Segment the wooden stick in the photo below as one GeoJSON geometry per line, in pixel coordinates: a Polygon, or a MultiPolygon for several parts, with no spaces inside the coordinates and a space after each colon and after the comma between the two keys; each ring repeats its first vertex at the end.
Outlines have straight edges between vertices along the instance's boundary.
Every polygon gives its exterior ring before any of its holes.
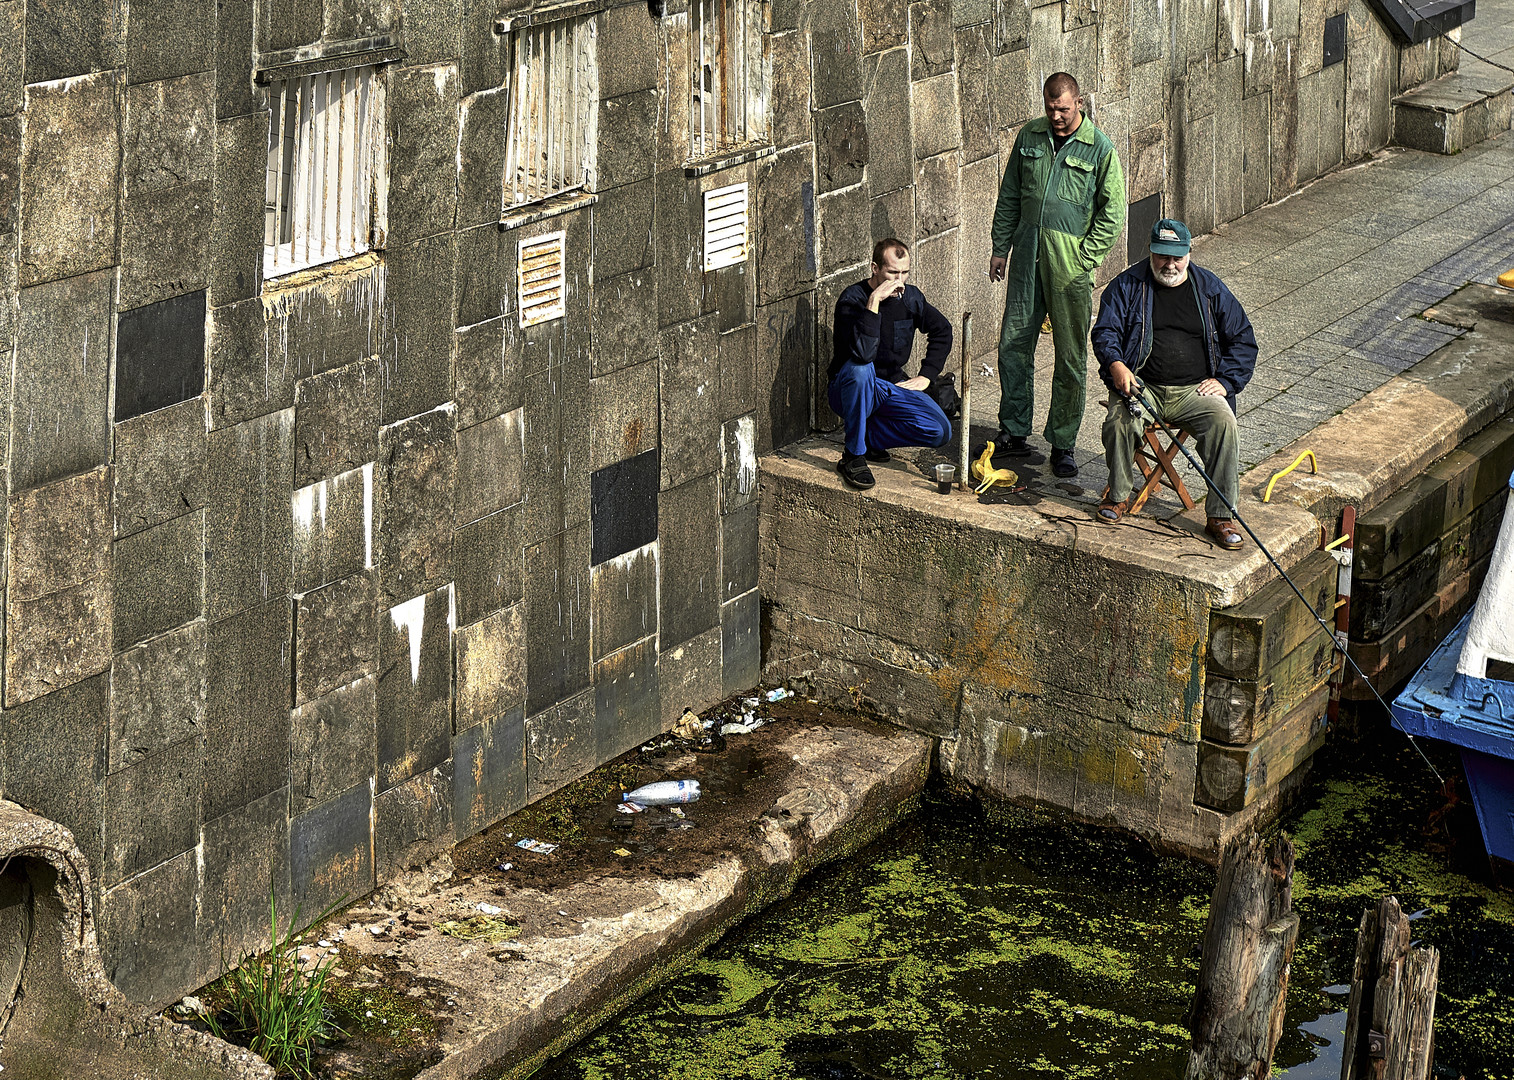
{"type": "Polygon", "coordinates": [[[962,318],[961,376],[960,405],[961,418],[960,423],[958,477],[959,489],[964,491],[971,490],[972,486],[969,470],[969,445],[971,414],[971,375],[972,311],[965,311],[962,318]]]}

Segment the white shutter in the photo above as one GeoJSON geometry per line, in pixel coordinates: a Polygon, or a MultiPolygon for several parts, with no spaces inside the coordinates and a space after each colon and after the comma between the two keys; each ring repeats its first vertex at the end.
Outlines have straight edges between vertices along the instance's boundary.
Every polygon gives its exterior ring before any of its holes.
{"type": "Polygon", "coordinates": [[[748,183],[742,183],[708,191],[704,195],[704,228],[703,232],[704,270],[709,271],[746,261],[748,254],[748,183]]]}
{"type": "Polygon", "coordinates": [[[562,317],[565,312],[564,231],[559,231],[520,241],[518,247],[518,298],[521,326],[525,327],[562,317]]]}

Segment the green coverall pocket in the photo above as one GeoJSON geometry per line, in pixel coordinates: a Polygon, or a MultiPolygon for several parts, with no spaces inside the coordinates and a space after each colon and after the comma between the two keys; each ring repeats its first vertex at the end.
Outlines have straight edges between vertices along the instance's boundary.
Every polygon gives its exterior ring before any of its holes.
{"type": "Polygon", "coordinates": [[[1094,162],[1070,154],[1063,160],[1064,167],[1059,186],[1058,195],[1063,202],[1074,205],[1085,205],[1089,200],[1093,185],[1094,162]]]}
{"type": "Polygon", "coordinates": [[[1036,172],[1040,168],[1043,148],[1027,145],[1020,148],[1020,176],[1022,189],[1036,190],[1036,172]]]}

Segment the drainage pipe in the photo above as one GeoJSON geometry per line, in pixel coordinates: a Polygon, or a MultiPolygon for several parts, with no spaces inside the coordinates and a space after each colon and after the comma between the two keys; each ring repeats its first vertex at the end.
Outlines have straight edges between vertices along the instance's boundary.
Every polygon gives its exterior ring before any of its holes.
{"type": "Polygon", "coordinates": [[[970,371],[972,334],[972,311],[965,311],[962,317],[961,369],[959,458],[957,472],[959,490],[968,491],[973,489],[969,473],[969,446],[971,411],[971,375],[970,371]]]}

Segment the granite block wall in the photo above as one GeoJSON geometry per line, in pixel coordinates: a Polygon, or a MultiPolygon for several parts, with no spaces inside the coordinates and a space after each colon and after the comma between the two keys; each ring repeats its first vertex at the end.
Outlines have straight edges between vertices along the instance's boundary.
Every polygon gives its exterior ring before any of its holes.
{"type": "Polygon", "coordinates": [[[865,272],[872,241],[892,233],[916,245],[916,281],[953,320],[966,308],[994,327],[1000,299],[983,272],[999,176],[1018,127],[1040,110],[1039,83],[1057,68],[1077,75],[1126,164],[1135,221],[1174,213],[1207,230],[1385,143],[1391,93],[1455,66],[1454,47],[1398,48],[1359,0],[1304,0],[1266,5],[1152,0],[779,0],[755,6],[753,138],[716,156],[692,158],[690,0],[598,0],[574,9],[592,21],[592,106],[579,136],[594,161],[584,190],[522,206],[504,200],[512,27],[550,17],[526,2],[183,0],[0,0],[0,330],[3,499],[0,792],[71,829],[90,860],[103,949],[116,985],[149,1008],[174,999],[262,940],[270,889],[286,910],[360,895],[725,695],[753,686],[761,670],[756,456],[827,423],[823,392],[835,296],[865,272]],[[378,65],[370,250],[264,279],[264,197],[271,119],[268,80],[361,63],[378,65]],[[526,326],[516,263],[520,242],[563,233],[562,314],[526,326]],[[703,269],[704,192],[747,183],[750,249],[735,264],[703,269]]]}

